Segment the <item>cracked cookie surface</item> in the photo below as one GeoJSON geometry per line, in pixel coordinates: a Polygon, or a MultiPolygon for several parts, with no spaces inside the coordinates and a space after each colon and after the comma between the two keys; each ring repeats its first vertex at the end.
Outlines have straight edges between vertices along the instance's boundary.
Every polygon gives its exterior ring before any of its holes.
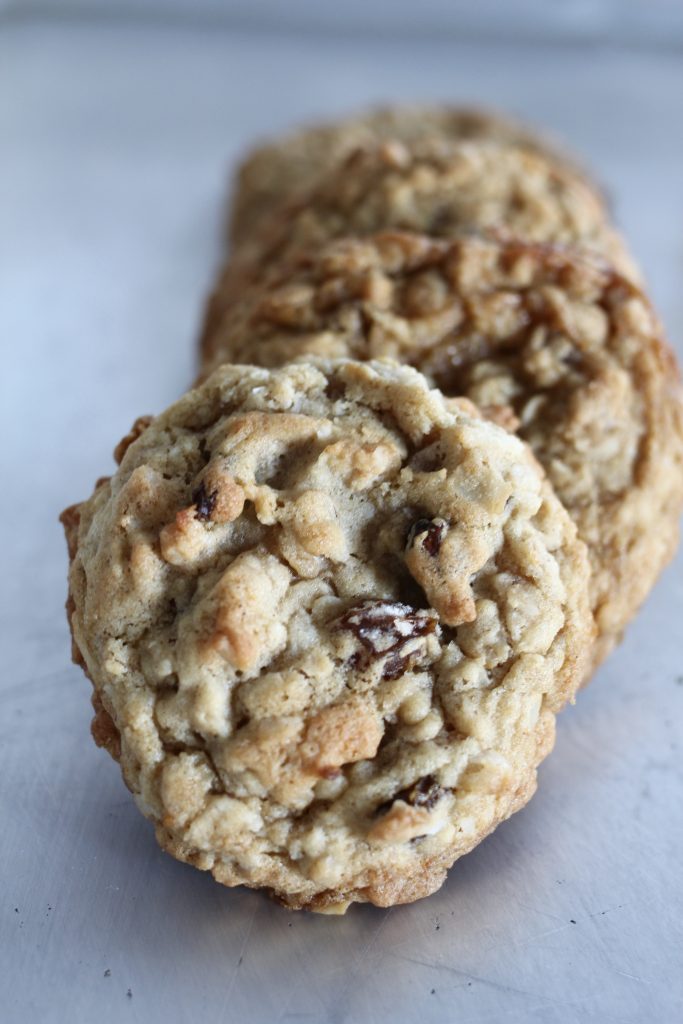
{"type": "Polygon", "coordinates": [[[275,370],[226,366],[152,422],[140,420],[117,450],[121,466],[87,501],[63,514],[71,555],[69,610],[76,654],[95,686],[95,738],[115,756],[142,812],[155,822],[160,843],[175,856],[211,871],[220,882],[267,888],[289,907],[341,911],[353,900],[388,905],[417,899],[441,886],[447,868],[533,795],[537,765],[553,745],[555,713],[574,695],[592,637],[586,550],[526,446],[494,424],[431,392],[417,371],[387,364],[324,360],[275,370]]]}
{"type": "Polygon", "coordinates": [[[588,182],[588,178],[582,170],[574,167],[572,159],[539,133],[512,118],[495,113],[464,107],[406,105],[374,109],[362,114],[301,129],[252,150],[239,168],[231,213],[230,235],[234,245],[240,245],[269,220],[278,207],[308,189],[354,149],[393,139],[410,145],[435,138],[445,141],[490,140],[546,155],[559,167],[572,168],[588,182]]]}
{"type": "Polygon", "coordinates": [[[242,300],[225,309],[213,325],[209,365],[226,360],[272,366],[303,355],[366,358],[386,357],[414,365],[448,395],[463,395],[529,443],[588,546],[592,567],[592,598],[599,634],[594,663],[599,663],[616,642],[675,550],[683,493],[683,427],[678,367],[650,304],[638,286],[606,264],[567,247],[477,238],[449,242],[405,232],[387,232],[363,239],[342,239],[273,266],[264,287],[247,290],[242,300]]]}
{"type": "Polygon", "coordinates": [[[458,144],[433,138],[409,146],[395,140],[358,149],[322,177],[313,188],[283,206],[237,245],[218,279],[205,322],[205,340],[210,349],[212,322],[248,286],[261,282],[271,266],[339,237],[362,237],[384,230],[409,230],[444,239],[482,233],[534,242],[573,243],[603,256],[635,281],[639,275],[623,242],[609,222],[602,200],[577,174],[536,153],[486,139],[458,144]]]}

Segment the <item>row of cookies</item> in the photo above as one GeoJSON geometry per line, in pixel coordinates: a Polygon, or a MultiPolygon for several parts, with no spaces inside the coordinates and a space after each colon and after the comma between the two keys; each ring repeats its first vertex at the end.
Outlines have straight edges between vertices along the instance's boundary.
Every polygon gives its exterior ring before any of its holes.
{"type": "Polygon", "coordinates": [[[448,867],[531,797],[537,766],[553,745],[555,715],[615,642],[673,551],[683,493],[683,420],[675,363],[624,244],[612,227],[600,195],[572,161],[517,124],[464,111],[397,109],[304,132],[254,153],[241,168],[231,227],[233,251],[210,298],[202,338],[202,383],[156,419],[142,417],[117,449],[118,471],[63,515],[71,557],[69,607],[75,657],[94,683],[94,736],[121,764],[124,778],[165,849],[226,883],[266,888],[289,907],[341,912],[354,900],[385,906],[415,899],[439,888],[448,867]]]}

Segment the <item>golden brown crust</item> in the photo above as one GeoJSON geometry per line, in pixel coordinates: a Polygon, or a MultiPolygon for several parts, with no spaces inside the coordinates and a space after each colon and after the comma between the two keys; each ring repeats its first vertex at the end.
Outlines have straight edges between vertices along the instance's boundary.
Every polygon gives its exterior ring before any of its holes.
{"type": "Polygon", "coordinates": [[[75,554],[77,543],[78,529],[80,521],[80,504],[75,504],[68,507],[60,514],[59,519],[64,529],[69,559],[72,560],[75,554]]]}
{"type": "Polygon", "coordinates": [[[147,428],[128,448],[115,476],[65,519],[79,527],[70,574],[72,629],[95,689],[93,735],[117,759],[140,808],[155,822],[160,843],[174,855],[214,874],[220,882],[271,889],[287,905],[336,913],[358,899],[384,906],[419,898],[439,886],[448,867],[531,795],[555,715],[576,690],[592,635],[585,550],[524,445],[482,418],[473,418],[426,387],[416,371],[384,365],[321,362],[274,371],[226,366],[147,428]],[[241,488],[245,500],[234,518],[225,519],[220,488],[241,488]],[[165,552],[161,537],[174,523],[174,540],[165,552]],[[434,558],[438,587],[425,567],[434,558]]]}
{"type": "Polygon", "coordinates": [[[209,346],[213,363],[253,361],[272,366],[303,356],[387,357],[416,366],[448,395],[465,395],[528,441],[588,545],[593,567],[593,602],[600,632],[596,665],[616,642],[676,548],[683,491],[683,426],[680,383],[675,358],[642,289],[607,264],[569,247],[477,238],[449,242],[407,232],[386,232],[364,239],[348,238],[299,254],[269,269],[262,288],[251,288],[215,322],[209,346]]]}
{"type": "Polygon", "coordinates": [[[343,236],[360,238],[384,230],[406,230],[448,239],[479,232],[537,242],[573,243],[604,256],[630,278],[639,276],[623,243],[610,224],[601,198],[575,173],[538,154],[490,140],[454,143],[440,137],[409,145],[390,141],[356,150],[308,190],[282,206],[237,245],[220,276],[207,311],[202,346],[209,343],[214,324],[224,308],[237,300],[245,288],[262,283],[269,267],[343,236]]]}
{"type": "Polygon", "coordinates": [[[128,448],[144,431],[149,426],[153,419],[151,415],[144,415],[136,419],[133,424],[130,431],[126,434],[116,446],[113,453],[116,463],[120,464],[128,448]]]}
{"type": "Polygon", "coordinates": [[[341,120],[307,127],[251,150],[239,169],[231,213],[230,236],[234,245],[240,245],[269,220],[278,207],[305,192],[353,150],[392,139],[410,145],[419,144],[433,138],[454,142],[482,140],[495,141],[547,157],[559,167],[567,168],[588,182],[588,176],[562,148],[525,124],[494,111],[447,105],[422,106],[407,104],[380,108],[341,120]]]}
{"type": "Polygon", "coordinates": [[[95,714],[91,723],[91,733],[96,745],[105,749],[115,761],[119,761],[121,754],[121,739],[120,734],[111,716],[105,708],[98,692],[94,689],[92,697],[92,703],[95,714]]]}

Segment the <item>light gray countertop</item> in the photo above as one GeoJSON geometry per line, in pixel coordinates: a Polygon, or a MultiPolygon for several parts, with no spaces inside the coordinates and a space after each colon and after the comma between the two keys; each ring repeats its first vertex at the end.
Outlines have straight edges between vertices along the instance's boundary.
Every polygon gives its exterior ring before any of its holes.
{"type": "Polygon", "coordinates": [[[424,902],[388,911],[356,906],[343,919],[289,914],[257,893],[225,889],[160,852],[108,757],[89,740],[88,684],[70,661],[64,614],[66,554],[56,516],[112,467],[111,448],[139,413],[163,409],[190,382],[199,309],[218,257],[225,170],[241,149],[261,133],[377,100],[448,98],[499,104],[548,125],[584,154],[606,183],[679,352],[683,333],[683,66],[679,53],[514,45],[249,34],[33,21],[0,26],[0,338],[2,342],[2,675],[0,697],[0,1017],[6,1022],[81,1022],[380,1022],[606,1022],[678,1024],[683,1018],[681,713],[683,709],[683,559],[668,570],[622,646],[560,722],[556,751],[541,769],[539,793],[530,805],[456,866],[443,890],[424,902]]]}

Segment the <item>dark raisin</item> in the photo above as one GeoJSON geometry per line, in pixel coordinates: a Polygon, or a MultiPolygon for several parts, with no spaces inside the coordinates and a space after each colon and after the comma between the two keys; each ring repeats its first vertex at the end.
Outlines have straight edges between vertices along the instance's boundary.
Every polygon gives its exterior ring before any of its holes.
{"type": "Polygon", "coordinates": [[[202,482],[192,496],[192,500],[195,507],[195,519],[202,521],[206,521],[210,520],[215,507],[218,494],[217,490],[207,493],[204,483],[202,482]]]}
{"type": "Polygon", "coordinates": [[[384,663],[382,678],[389,680],[399,678],[405,671],[407,663],[407,659],[401,656],[399,652],[389,656],[384,663]]]}
{"type": "Polygon", "coordinates": [[[445,792],[432,776],[428,775],[419,780],[413,786],[408,787],[397,795],[396,799],[401,799],[412,806],[419,807],[423,807],[430,811],[445,792]]]}
{"type": "Polygon", "coordinates": [[[383,677],[389,679],[398,678],[422,653],[413,646],[406,651],[407,644],[415,638],[427,636],[438,631],[438,619],[433,611],[417,609],[403,603],[379,600],[369,600],[351,608],[338,620],[337,628],[354,632],[365,652],[356,652],[349,661],[350,667],[362,669],[373,659],[384,658],[383,677]]]}
{"type": "Polygon", "coordinates": [[[431,519],[421,518],[414,523],[409,532],[407,540],[406,547],[411,548],[417,544],[432,557],[437,557],[444,537],[448,529],[448,525],[444,520],[439,518],[431,519]]]}
{"type": "Polygon", "coordinates": [[[344,398],[346,393],[346,387],[343,381],[341,381],[333,377],[329,379],[325,389],[325,395],[332,401],[336,401],[344,398]]]}
{"type": "Polygon", "coordinates": [[[429,227],[429,234],[438,236],[443,235],[447,236],[452,233],[453,217],[453,210],[447,205],[437,207],[432,215],[429,227]]]}
{"type": "Polygon", "coordinates": [[[398,645],[416,636],[423,636],[434,632],[437,627],[437,618],[431,610],[416,609],[409,605],[396,601],[369,599],[351,608],[338,620],[338,628],[347,629],[354,632],[363,645],[373,653],[386,653],[398,645]]]}
{"type": "Polygon", "coordinates": [[[205,465],[210,461],[211,457],[211,453],[204,437],[200,437],[198,444],[198,449],[201,457],[205,465]]]}
{"type": "Polygon", "coordinates": [[[398,791],[391,799],[378,806],[375,813],[380,816],[386,813],[396,801],[400,800],[414,807],[422,807],[428,811],[432,809],[445,792],[432,775],[428,775],[402,790],[398,791]]]}

